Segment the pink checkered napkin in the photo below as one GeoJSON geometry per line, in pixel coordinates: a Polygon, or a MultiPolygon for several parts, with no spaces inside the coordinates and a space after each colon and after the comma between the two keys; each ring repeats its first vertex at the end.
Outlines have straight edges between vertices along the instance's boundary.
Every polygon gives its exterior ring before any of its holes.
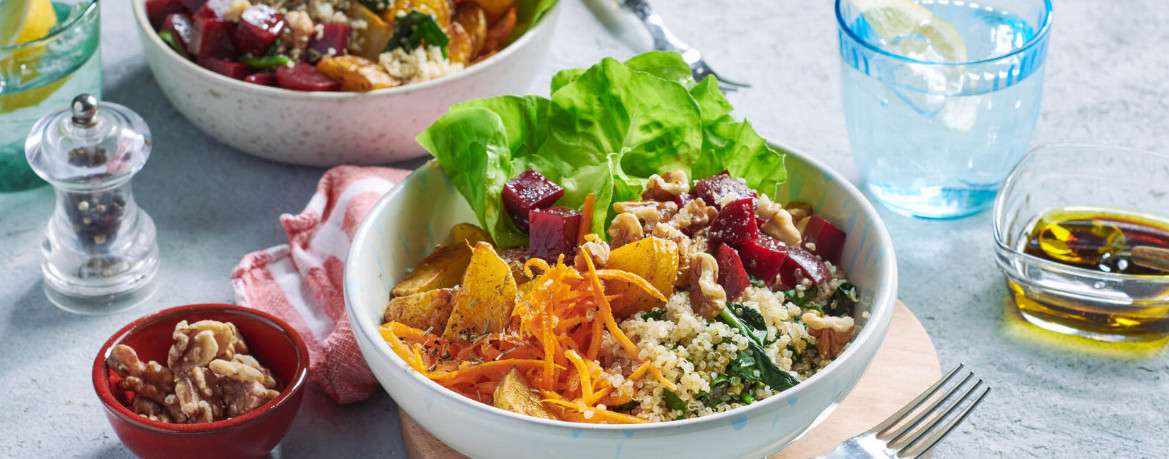
{"type": "Polygon", "coordinates": [[[378,384],[361,355],[346,314],[343,293],[344,262],[353,236],[364,216],[383,194],[407,175],[410,171],[381,167],[340,166],[328,170],[319,182],[317,191],[300,215],[283,214],[279,219],[288,237],[288,243],[248,254],[232,272],[231,279],[237,303],[273,314],[288,322],[306,340],[311,360],[308,375],[339,403],[350,403],[365,399],[377,390],[378,384]]]}

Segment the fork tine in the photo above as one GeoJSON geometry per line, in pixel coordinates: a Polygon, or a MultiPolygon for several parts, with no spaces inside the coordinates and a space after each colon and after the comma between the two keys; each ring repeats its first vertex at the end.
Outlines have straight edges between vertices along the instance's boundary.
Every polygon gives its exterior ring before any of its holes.
{"type": "Polygon", "coordinates": [[[961,404],[969,395],[982,386],[983,382],[980,378],[973,386],[968,389],[956,400],[952,402],[947,402],[969,379],[969,377],[952,388],[945,396],[940,398],[937,402],[945,402],[947,404],[936,403],[927,410],[923,411],[911,424],[911,428],[907,429],[900,436],[890,439],[889,444],[897,442],[896,449],[903,451],[911,447],[935,426],[961,404]],[[924,422],[923,426],[919,428],[916,426],[924,422]]]}
{"type": "Polygon", "coordinates": [[[750,84],[736,82],[728,80],[712,71],[711,73],[719,82],[721,88],[725,83],[725,85],[732,86],[738,88],[751,88],[750,84]]]}
{"type": "Polygon", "coordinates": [[[733,86],[726,86],[719,84],[721,85],[718,85],[720,91],[727,93],[731,92],[735,92],[740,88],[733,86]]]}
{"type": "MultiPolygon", "coordinates": [[[[931,452],[938,442],[947,436],[950,431],[965,419],[968,414],[977,406],[990,391],[991,387],[985,387],[958,415],[954,417],[939,429],[932,431],[929,435],[918,438],[913,445],[908,445],[902,451],[908,455],[902,457],[919,458],[931,452]]],[[[970,394],[978,387],[977,383],[961,399],[948,409],[931,424],[930,428],[947,415],[955,408],[968,399],[970,394]]]]}
{"type": "Polygon", "coordinates": [[[952,378],[964,365],[960,363],[945,375],[898,411],[876,426],[866,432],[875,435],[879,435],[902,419],[910,412],[918,407],[928,398],[938,391],[938,389],[952,378]]]}
{"type": "MultiPolygon", "coordinates": [[[[939,405],[945,402],[958,392],[973,376],[973,372],[967,372],[965,377],[959,382],[948,389],[945,393],[938,397],[927,406],[899,427],[888,433],[885,437],[888,443],[903,443],[899,447],[915,438],[922,430],[916,430],[911,436],[908,432],[915,428],[938,409],[939,405]]],[[[976,387],[981,384],[981,380],[974,386],[976,387]]]]}

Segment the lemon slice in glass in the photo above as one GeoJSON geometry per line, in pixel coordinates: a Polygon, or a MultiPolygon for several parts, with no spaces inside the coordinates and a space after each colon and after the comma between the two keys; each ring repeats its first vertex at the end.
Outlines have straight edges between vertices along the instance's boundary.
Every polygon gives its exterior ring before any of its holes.
{"type": "Polygon", "coordinates": [[[57,16],[50,0],[0,0],[0,46],[13,46],[33,41],[45,37],[57,23],[57,16]]]}

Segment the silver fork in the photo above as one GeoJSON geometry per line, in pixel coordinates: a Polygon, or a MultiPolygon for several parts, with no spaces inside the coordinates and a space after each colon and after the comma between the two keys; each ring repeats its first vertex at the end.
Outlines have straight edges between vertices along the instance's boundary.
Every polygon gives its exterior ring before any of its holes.
{"type": "Polygon", "coordinates": [[[925,391],[887,419],[870,430],[849,439],[839,445],[830,453],[822,458],[835,459],[858,458],[917,458],[925,455],[972,411],[990,391],[990,387],[984,387],[981,378],[969,387],[954,401],[949,400],[974,377],[972,372],[966,372],[964,377],[911,418],[907,417],[936,393],[962,369],[963,365],[959,364],[925,391]],[[965,404],[964,408],[952,417],[951,412],[965,404]],[[937,425],[949,416],[945,424],[937,425]],[[916,428],[924,422],[924,427],[916,428]]]}
{"type": "Polygon", "coordinates": [[[664,51],[675,51],[679,53],[690,67],[694,80],[700,82],[707,76],[714,76],[723,91],[734,91],[740,88],[750,88],[749,84],[734,82],[723,77],[714,72],[704,60],[697,49],[689,47],[666,28],[660,16],[653,12],[647,0],[621,0],[624,6],[637,15],[652,37],[654,42],[654,49],[664,51]]]}

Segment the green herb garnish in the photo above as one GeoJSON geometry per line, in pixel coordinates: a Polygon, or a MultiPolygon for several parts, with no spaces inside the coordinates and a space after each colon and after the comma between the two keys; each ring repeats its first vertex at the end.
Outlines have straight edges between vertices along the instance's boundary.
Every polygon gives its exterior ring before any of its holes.
{"type": "Polygon", "coordinates": [[[407,51],[412,51],[424,44],[428,46],[437,46],[441,49],[443,56],[447,58],[447,45],[450,39],[439,25],[434,16],[415,10],[407,14],[398,16],[394,23],[394,33],[384,51],[390,51],[401,47],[407,51]]]}
{"type": "Polygon", "coordinates": [[[717,317],[723,322],[730,326],[749,339],[748,349],[738,352],[735,360],[728,364],[727,370],[745,381],[759,381],[776,391],[782,391],[795,386],[799,381],[790,373],[779,368],[768,356],[764,349],[764,345],[761,339],[750,331],[749,327],[730,312],[730,308],[724,308],[717,317]],[[758,377],[754,374],[756,370],[760,371],[758,377]]]}
{"type": "Polygon", "coordinates": [[[274,68],[278,66],[287,64],[294,61],[290,57],[284,56],[275,56],[253,57],[244,56],[239,58],[239,62],[249,66],[255,69],[265,69],[274,68]]]}
{"type": "Polygon", "coordinates": [[[758,288],[766,288],[766,283],[762,280],[753,276],[748,276],[750,284],[758,288]]]}
{"type": "Polygon", "coordinates": [[[833,316],[840,316],[851,315],[856,304],[855,298],[858,296],[856,286],[847,282],[842,282],[828,300],[823,312],[833,316]]]}
{"type": "Polygon", "coordinates": [[[165,30],[158,32],[159,37],[166,43],[175,51],[185,59],[189,59],[187,52],[180,46],[178,42],[173,35],[169,30],[165,30]]]}
{"type": "Polygon", "coordinates": [[[673,392],[668,389],[664,389],[664,396],[667,408],[672,411],[681,411],[682,413],[674,418],[679,420],[685,416],[686,404],[673,392]]]}
{"type": "Polygon", "coordinates": [[[800,307],[805,307],[809,302],[818,292],[817,286],[809,286],[801,293],[798,289],[794,288],[783,291],[786,301],[793,303],[800,307]]]}
{"type": "Polygon", "coordinates": [[[608,409],[615,411],[627,413],[631,411],[631,410],[640,406],[639,402],[635,400],[632,400],[623,404],[611,407],[608,407],[608,409]]]}
{"type": "Polygon", "coordinates": [[[653,319],[657,320],[664,316],[667,310],[663,308],[657,308],[644,313],[641,316],[645,319],[653,319]]]}

